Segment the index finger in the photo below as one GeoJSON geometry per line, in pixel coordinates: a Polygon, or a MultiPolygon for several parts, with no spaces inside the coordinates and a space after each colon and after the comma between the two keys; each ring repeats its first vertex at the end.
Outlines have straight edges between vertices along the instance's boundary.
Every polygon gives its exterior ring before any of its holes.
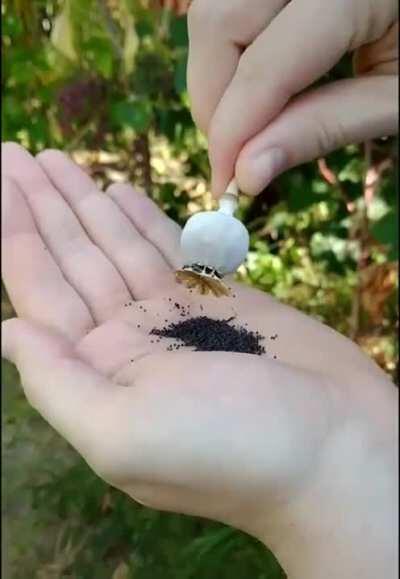
{"type": "Polygon", "coordinates": [[[193,0],[188,13],[189,53],[187,71],[188,90],[190,95],[192,115],[196,123],[203,132],[207,133],[210,121],[221,98],[234,75],[244,48],[249,45],[289,0],[254,0],[250,3],[244,0],[193,0]]]}

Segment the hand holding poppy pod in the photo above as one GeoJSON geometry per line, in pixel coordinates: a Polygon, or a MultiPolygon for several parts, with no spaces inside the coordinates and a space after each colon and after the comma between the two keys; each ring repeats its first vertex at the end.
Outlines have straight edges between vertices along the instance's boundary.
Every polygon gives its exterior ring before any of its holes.
{"type": "Polygon", "coordinates": [[[277,176],[288,169],[320,157],[344,145],[396,134],[398,129],[398,3],[393,0],[377,0],[370,2],[359,0],[292,0],[193,0],[188,13],[189,50],[188,69],[188,87],[192,115],[199,128],[207,135],[211,170],[212,191],[216,198],[221,197],[233,173],[241,191],[249,195],[257,195],[277,176]],[[315,86],[315,82],[324,78],[346,53],[354,54],[354,77],[324,82],[323,86],[315,86]]]}
{"type": "Polygon", "coordinates": [[[216,296],[229,295],[229,289],[222,283],[222,278],[226,275],[234,272],[245,259],[249,248],[249,235],[244,225],[233,215],[238,205],[238,189],[234,178],[229,184],[225,194],[221,197],[218,211],[210,211],[200,212],[192,216],[185,225],[181,238],[181,248],[184,264],[182,269],[177,271],[177,280],[183,283],[188,287],[198,289],[202,294],[211,293],[216,296]]]}

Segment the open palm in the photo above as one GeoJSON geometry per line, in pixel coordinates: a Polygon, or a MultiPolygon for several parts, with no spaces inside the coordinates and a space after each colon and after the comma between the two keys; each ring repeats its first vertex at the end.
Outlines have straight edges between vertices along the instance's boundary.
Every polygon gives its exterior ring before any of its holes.
{"type": "MultiPolygon", "coordinates": [[[[235,297],[219,299],[194,295],[175,283],[174,270],[179,264],[179,227],[163,214],[149,198],[125,184],[112,185],[105,194],[99,191],[92,180],[63,153],[48,150],[34,158],[17,144],[3,144],[3,278],[18,317],[4,323],[4,355],[17,364],[28,400],[84,457],[97,473],[139,501],[157,508],[205,516],[227,522],[274,542],[276,529],[290,539],[294,519],[317,506],[320,514],[336,508],[334,481],[338,469],[349,469],[361,442],[382,436],[380,412],[393,402],[394,390],[382,372],[350,341],[317,322],[262,293],[235,284],[235,297]],[[265,356],[220,352],[166,351],[167,342],[153,339],[151,329],[182,318],[176,304],[190,306],[191,315],[232,317],[265,335],[265,356]]],[[[361,444],[360,467],[364,469],[364,449],[361,444]]]]}

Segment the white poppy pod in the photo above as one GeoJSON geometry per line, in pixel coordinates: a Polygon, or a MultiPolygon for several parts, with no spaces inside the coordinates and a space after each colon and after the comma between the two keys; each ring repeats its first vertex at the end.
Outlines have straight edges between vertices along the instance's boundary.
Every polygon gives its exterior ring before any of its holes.
{"type": "Polygon", "coordinates": [[[193,215],[187,222],[183,230],[181,238],[181,249],[185,266],[196,264],[212,268],[223,276],[234,272],[245,259],[249,248],[249,235],[244,225],[232,215],[237,205],[237,195],[236,190],[228,189],[227,193],[221,198],[219,210],[202,212],[193,215]]]}

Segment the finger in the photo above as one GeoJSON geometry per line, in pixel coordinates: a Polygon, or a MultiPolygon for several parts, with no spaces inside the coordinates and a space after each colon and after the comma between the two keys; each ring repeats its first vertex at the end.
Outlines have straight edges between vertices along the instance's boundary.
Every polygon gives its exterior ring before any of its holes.
{"type": "MultiPolygon", "coordinates": [[[[257,38],[242,56],[233,79],[223,96],[211,121],[209,132],[209,152],[213,175],[212,190],[217,196],[222,194],[233,174],[235,161],[243,145],[271,122],[282,110],[291,98],[326,73],[336,64],[343,54],[361,42],[361,36],[353,34],[355,18],[362,19],[361,28],[364,32],[364,20],[368,20],[370,10],[365,10],[361,15],[353,13],[360,8],[352,3],[340,3],[340,12],[337,2],[321,2],[317,0],[292,0],[257,38]]],[[[389,24],[385,10],[383,16],[371,25],[372,32],[364,36],[383,34],[389,24]]],[[[274,164],[284,164],[284,159],[276,151],[274,164]]]]}
{"type": "MultiPolygon", "coordinates": [[[[171,270],[161,254],[154,245],[147,240],[143,236],[114,201],[110,197],[99,191],[89,176],[61,151],[49,150],[41,153],[37,156],[39,162],[54,185],[58,189],[75,213],[93,241],[97,245],[120,272],[135,298],[140,299],[152,297],[160,293],[160,289],[164,284],[165,280],[172,280],[171,270]]],[[[139,214],[137,220],[142,219],[139,214]]]]}
{"type": "Polygon", "coordinates": [[[30,404],[91,463],[97,463],[98,449],[104,447],[110,437],[108,416],[112,406],[112,402],[117,386],[112,387],[105,378],[77,358],[70,343],[59,335],[50,332],[39,326],[14,318],[2,323],[2,355],[17,366],[25,393],[30,404]]]}
{"type": "Polygon", "coordinates": [[[309,92],[294,100],[282,113],[254,138],[246,144],[239,155],[236,165],[236,176],[240,188],[250,194],[258,194],[276,175],[294,166],[322,156],[338,148],[351,143],[358,143],[366,140],[395,134],[398,126],[398,82],[396,77],[379,76],[342,80],[309,92]],[[274,164],[276,151],[280,152],[283,163],[274,164]]]}
{"type": "Polygon", "coordinates": [[[32,321],[38,322],[65,334],[68,338],[75,340],[84,335],[95,325],[88,309],[76,290],[67,282],[39,234],[28,206],[16,183],[5,177],[3,181],[2,196],[2,276],[10,298],[18,315],[32,321]]]}
{"type": "Polygon", "coordinates": [[[40,166],[30,154],[14,142],[2,145],[2,158],[5,175],[16,181],[28,202],[39,232],[67,280],[75,289],[86,303],[96,321],[101,323],[114,315],[131,297],[130,293],[120,274],[99,248],[91,241],[71,209],[50,182],[40,166]]]}
{"type": "Polygon", "coordinates": [[[221,0],[217,2],[213,0],[193,0],[188,15],[189,53],[187,72],[188,87],[191,103],[191,111],[196,124],[206,133],[212,116],[226,88],[234,76],[243,48],[250,44],[262,31],[289,0],[254,0],[250,3],[245,0],[221,0]],[[213,69],[210,75],[210,62],[213,69]]]}
{"type": "Polygon", "coordinates": [[[127,216],[131,221],[137,230],[161,253],[172,268],[175,269],[181,265],[180,246],[180,239],[181,231],[179,226],[171,219],[148,197],[126,184],[114,184],[108,188],[107,193],[127,216]]]}

